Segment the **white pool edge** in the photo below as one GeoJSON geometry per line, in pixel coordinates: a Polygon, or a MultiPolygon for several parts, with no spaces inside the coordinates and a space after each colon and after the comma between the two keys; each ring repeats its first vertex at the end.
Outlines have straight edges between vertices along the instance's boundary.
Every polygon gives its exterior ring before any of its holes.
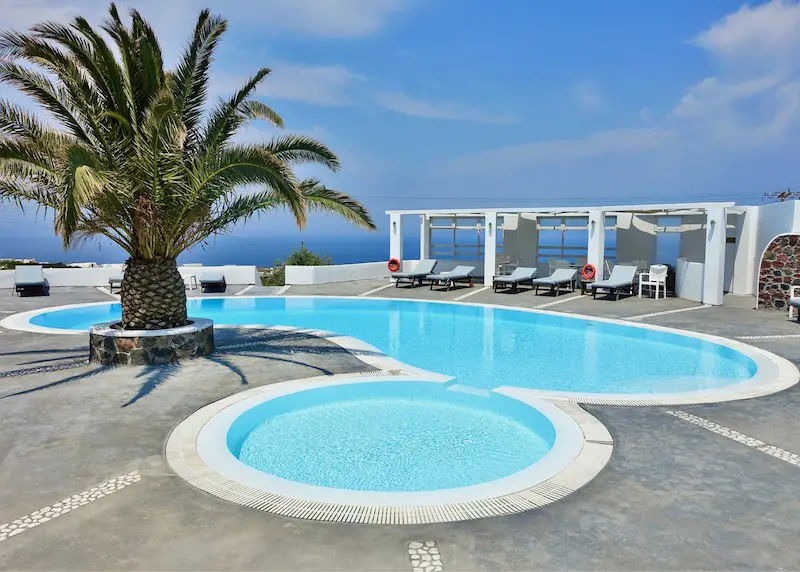
{"type": "MultiPolygon", "coordinates": [[[[258,298],[298,298],[396,301],[427,304],[452,304],[550,315],[587,321],[614,324],[681,335],[707,341],[730,348],[752,359],[757,364],[757,372],[752,378],[735,384],[709,389],[679,392],[647,393],[592,393],[551,391],[532,388],[507,388],[552,400],[601,405],[640,406],[677,405],[714,403],[747,399],[769,395],[788,389],[800,381],[800,370],[790,361],[770,352],[739,341],[709,334],[626,320],[493,304],[455,302],[444,300],[422,300],[384,297],[330,296],[224,296],[215,298],[249,299],[258,298]]],[[[30,324],[30,319],[42,313],[84,307],[114,304],[109,301],[57,306],[28,311],[12,315],[0,321],[0,327],[30,332],[63,335],[86,335],[84,331],[49,328],[30,324]]],[[[410,373],[428,372],[399,362],[363,341],[329,332],[320,332],[333,341],[339,338],[348,339],[348,344],[356,349],[368,348],[370,352],[380,352],[383,358],[375,356],[357,356],[365,362],[387,363],[390,359],[402,369],[410,373]]],[[[298,328],[266,325],[215,325],[215,328],[267,328],[293,330],[298,328]]]]}
{"type": "Polygon", "coordinates": [[[536,409],[548,418],[556,430],[556,440],[551,451],[540,460],[519,472],[490,482],[449,490],[393,493],[385,492],[365,492],[319,487],[289,481],[264,473],[246,465],[234,457],[227,447],[228,428],[243,412],[268,400],[299,391],[320,387],[354,383],[398,381],[431,382],[430,376],[381,374],[363,375],[343,374],[300,379],[251,389],[213,403],[193,413],[174,429],[166,444],[166,460],[175,472],[195,487],[231,502],[286,516],[316,520],[376,524],[405,524],[459,521],[518,513],[551,503],[570,494],[593,479],[610,459],[613,443],[611,436],[603,425],[577,405],[565,402],[549,402],[529,395],[513,396],[503,391],[498,392],[519,400],[536,409]]]}

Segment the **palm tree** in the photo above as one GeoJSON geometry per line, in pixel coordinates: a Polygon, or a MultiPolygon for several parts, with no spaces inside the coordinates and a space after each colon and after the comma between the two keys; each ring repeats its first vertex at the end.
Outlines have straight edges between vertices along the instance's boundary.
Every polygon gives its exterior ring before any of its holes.
{"type": "Polygon", "coordinates": [[[67,25],[48,21],[33,27],[29,33],[0,33],[0,81],[22,91],[52,116],[61,128],[54,128],[10,101],[0,100],[0,200],[22,205],[31,202],[54,212],[55,230],[66,247],[91,237],[107,237],[129,254],[121,291],[123,329],[160,329],[184,325],[187,321],[185,289],[175,261],[179,253],[260,213],[281,208],[289,209],[302,229],[311,210],[332,212],[363,228],[376,229],[367,210],[357,201],[314,180],[297,180],[292,167],[302,163],[316,163],[335,171],[340,167],[335,154],[319,141],[303,136],[285,135],[257,144],[236,143],[234,136],[250,121],[262,119],[279,128],[284,125],[280,116],[253,96],[270,69],[259,69],[233,96],[208,105],[209,73],[215,50],[227,27],[226,21],[203,10],[185,52],[174,70],[166,71],[156,34],[140,13],[132,9],[130,28],[124,24],[114,3],[102,28],[113,44],[80,16],[67,25]]]}

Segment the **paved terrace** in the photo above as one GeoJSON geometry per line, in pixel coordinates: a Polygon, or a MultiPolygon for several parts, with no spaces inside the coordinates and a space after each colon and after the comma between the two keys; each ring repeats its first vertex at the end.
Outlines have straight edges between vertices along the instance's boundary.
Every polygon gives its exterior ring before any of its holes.
{"type": "MultiPolygon", "coordinates": [[[[595,480],[573,495],[541,509],[509,517],[448,524],[409,526],[373,526],[319,523],[274,516],[229,503],[198,491],[170,472],[163,451],[166,438],[177,423],[201,406],[249,387],[303,377],[367,370],[361,361],[324,339],[256,330],[218,330],[215,356],[167,368],[109,369],[85,365],[86,340],[81,337],[31,334],[0,329],[0,523],[41,518],[39,511],[75,494],[72,511],[0,541],[0,569],[338,570],[412,571],[407,549],[411,542],[435,542],[445,570],[614,569],[800,569],[797,528],[800,517],[800,433],[800,388],[753,400],[706,406],[658,407],[587,407],[613,434],[616,446],[610,462],[595,480]],[[766,450],[732,439],[718,425],[776,447],[766,450]],[[679,411],[711,423],[669,415],[666,411],[679,411]],[[104,497],[91,489],[106,482],[104,497]]],[[[442,292],[390,287],[366,295],[452,300],[534,307],[550,304],[547,310],[626,318],[731,337],[769,336],[747,341],[800,363],[800,326],[784,314],[753,311],[751,298],[726,297],[724,307],[704,307],[681,300],[624,299],[618,302],[570,295],[496,294],[478,287],[442,292]]],[[[111,299],[96,289],[52,289],[49,297],[19,298],[0,290],[0,315],[40,307],[111,299]]],[[[290,288],[285,295],[363,295],[387,284],[382,280],[290,288]]],[[[275,293],[254,288],[247,295],[275,293]]]]}

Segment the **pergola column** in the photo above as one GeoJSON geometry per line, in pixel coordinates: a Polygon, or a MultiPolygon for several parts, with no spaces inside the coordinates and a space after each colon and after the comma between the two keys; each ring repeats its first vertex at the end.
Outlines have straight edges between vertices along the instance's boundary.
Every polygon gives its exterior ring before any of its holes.
{"type": "Polygon", "coordinates": [[[596,269],[596,280],[602,280],[604,277],[604,264],[605,256],[604,252],[605,244],[605,216],[603,211],[599,210],[590,210],[588,218],[588,234],[587,257],[587,263],[593,265],[596,269]]]}
{"type": "Polygon", "coordinates": [[[723,305],[724,273],[726,248],[727,216],[726,207],[712,207],[707,209],[706,220],[706,235],[702,300],[703,304],[718,305],[723,305]]]}
{"type": "Polygon", "coordinates": [[[430,225],[430,218],[426,215],[420,215],[420,260],[425,260],[430,258],[431,230],[430,225]]]}
{"type": "Polygon", "coordinates": [[[390,213],[390,258],[395,258],[400,261],[402,267],[403,255],[402,228],[402,216],[397,213],[390,213]]]}
{"type": "Polygon", "coordinates": [[[497,212],[486,212],[484,218],[485,237],[484,258],[484,284],[491,286],[496,268],[497,227],[497,212]]]}

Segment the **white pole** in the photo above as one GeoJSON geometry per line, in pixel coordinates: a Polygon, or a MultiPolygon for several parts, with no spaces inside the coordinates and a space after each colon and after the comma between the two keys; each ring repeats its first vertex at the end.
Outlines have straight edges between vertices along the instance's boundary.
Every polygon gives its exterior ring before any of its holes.
{"type": "Polygon", "coordinates": [[[603,211],[599,210],[590,210],[588,220],[588,233],[587,258],[587,263],[593,265],[596,270],[596,280],[602,280],[604,276],[605,219],[603,211]]]}
{"type": "Polygon", "coordinates": [[[491,286],[493,278],[495,274],[496,267],[497,223],[497,212],[486,212],[484,218],[485,237],[484,258],[484,284],[491,286]]]}
{"type": "Polygon", "coordinates": [[[702,303],[713,305],[723,305],[723,300],[725,255],[726,251],[727,213],[725,207],[712,207],[707,209],[705,254],[702,303]]]}
{"type": "Polygon", "coordinates": [[[393,212],[390,216],[390,258],[395,258],[402,263],[403,257],[402,230],[402,215],[393,212]]]}
{"type": "Polygon", "coordinates": [[[427,215],[420,215],[420,260],[427,260],[430,256],[430,243],[431,237],[430,220],[427,215]]]}

